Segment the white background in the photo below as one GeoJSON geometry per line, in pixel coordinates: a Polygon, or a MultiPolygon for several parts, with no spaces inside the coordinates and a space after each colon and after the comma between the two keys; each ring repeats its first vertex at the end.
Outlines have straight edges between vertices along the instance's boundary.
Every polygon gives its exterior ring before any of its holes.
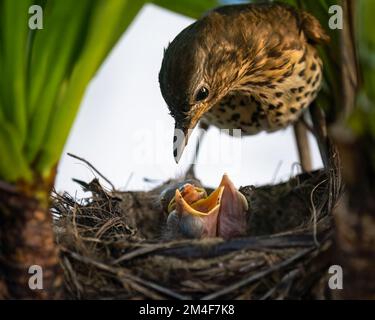
{"type": "MultiPolygon", "coordinates": [[[[90,169],[78,161],[65,155],[68,151],[88,160],[113,182],[116,187],[125,190],[147,190],[169,178],[181,176],[190,162],[194,145],[194,135],[177,166],[172,153],[173,122],[159,89],[158,76],[164,49],[183,28],[190,24],[193,20],[148,4],[142,10],[115,47],[91,83],[81,104],[81,108],[68,140],[59,168],[56,184],[57,191],[65,191],[81,196],[80,187],[70,179],[75,178],[90,181],[94,176],[90,169]],[[154,181],[145,183],[144,177],[154,181]]],[[[291,128],[271,134],[264,134],[238,139],[220,135],[216,128],[211,128],[203,141],[197,164],[197,175],[206,185],[215,186],[219,183],[223,173],[227,172],[236,185],[262,184],[283,181],[300,170],[297,165],[297,153],[291,128]]],[[[315,168],[320,167],[321,163],[316,145],[310,137],[313,150],[313,162],[315,168]]]]}

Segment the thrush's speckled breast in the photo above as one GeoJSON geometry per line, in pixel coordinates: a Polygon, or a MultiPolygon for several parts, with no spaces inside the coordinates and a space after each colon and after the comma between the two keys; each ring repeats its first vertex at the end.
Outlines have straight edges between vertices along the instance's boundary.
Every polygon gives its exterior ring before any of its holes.
{"type": "Polygon", "coordinates": [[[315,98],[320,88],[322,80],[322,62],[318,55],[315,45],[329,41],[328,37],[316,18],[308,13],[283,4],[246,4],[220,7],[210,12],[183,30],[170,44],[165,52],[159,76],[159,80],[162,94],[175,121],[176,129],[181,129],[187,135],[188,129],[194,128],[199,120],[212,124],[220,128],[240,128],[244,134],[255,134],[263,130],[270,132],[286,126],[297,119],[301,113],[315,98]]]}

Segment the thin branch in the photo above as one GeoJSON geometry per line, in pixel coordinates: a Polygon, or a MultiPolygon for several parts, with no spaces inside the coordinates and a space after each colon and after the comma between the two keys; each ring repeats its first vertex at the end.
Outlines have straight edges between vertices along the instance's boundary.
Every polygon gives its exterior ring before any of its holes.
{"type": "Polygon", "coordinates": [[[88,257],[82,256],[74,252],[68,251],[71,257],[79,261],[83,262],[88,263],[98,268],[111,273],[115,274],[124,280],[129,279],[161,293],[173,298],[183,300],[187,300],[191,299],[191,297],[179,294],[167,288],[161,286],[153,282],[145,280],[137,276],[133,275],[127,270],[123,268],[119,269],[110,266],[100,262],[92,259],[88,257]]]}
{"type": "Polygon", "coordinates": [[[316,246],[319,246],[319,242],[317,238],[317,212],[313,197],[315,192],[318,188],[321,185],[327,181],[327,179],[326,179],[324,180],[323,180],[314,187],[310,194],[310,202],[312,207],[313,225],[313,235],[316,246]]]}
{"type": "Polygon", "coordinates": [[[70,153],[67,153],[67,155],[80,161],[81,161],[87,165],[110,185],[112,189],[112,191],[116,190],[115,186],[113,185],[111,181],[107,178],[98,170],[88,161],[85,159],[70,153]]]}
{"type": "MultiPolygon", "coordinates": [[[[284,248],[310,248],[315,246],[315,244],[311,234],[306,234],[304,235],[292,235],[273,237],[253,237],[233,239],[228,241],[219,241],[209,244],[201,245],[199,242],[195,243],[182,244],[177,242],[173,245],[167,244],[161,244],[150,247],[142,247],[136,250],[127,253],[115,260],[111,264],[117,263],[145,255],[145,254],[149,254],[165,256],[172,256],[182,258],[206,258],[219,256],[230,252],[242,250],[260,250],[284,248]]],[[[327,234],[322,234],[320,239],[323,243],[329,235],[327,234]]]]}
{"type": "Polygon", "coordinates": [[[271,298],[274,293],[284,287],[286,287],[284,290],[288,292],[295,278],[300,275],[301,271],[302,270],[297,268],[289,272],[282,278],[280,282],[279,282],[261,297],[260,298],[259,300],[265,300],[271,298]]]}
{"type": "Polygon", "coordinates": [[[232,285],[228,286],[223,289],[213,293],[205,296],[200,299],[205,300],[209,300],[216,299],[222,296],[232,292],[244,286],[254,282],[274,272],[282,269],[311,252],[314,248],[310,248],[299,252],[288,259],[281,262],[272,266],[268,269],[250,276],[250,277],[241,280],[237,282],[232,285]]]}

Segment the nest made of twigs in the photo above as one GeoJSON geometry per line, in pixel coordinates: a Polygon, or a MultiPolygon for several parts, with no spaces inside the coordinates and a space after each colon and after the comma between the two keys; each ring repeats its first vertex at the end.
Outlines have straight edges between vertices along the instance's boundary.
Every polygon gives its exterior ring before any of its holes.
{"type": "Polygon", "coordinates": [[[54,194],[53,209],[58,244],[61,249],[61,264],[65,273],[65,285],[69,296],[74,299],[215,299],[227,298],[232,299],[325,298],[326,277],[329,260],[326,253],[331,249],[331,211],[337,197],[332,191],[332,177],[325,171],[317,171],[310,174],[299,175],[286,183],[260,187],[247,186],[240,189],[250,203],[250,216],[248,237],[228,240],[217,239],[164,241],[162,233],[166,217],[158,201],[161,190],[172,181],[149,192],[130,192],[106,191],[95,178],[90,184],[80,183],[92,196],[78,200],[67,194],[54,194]]]}

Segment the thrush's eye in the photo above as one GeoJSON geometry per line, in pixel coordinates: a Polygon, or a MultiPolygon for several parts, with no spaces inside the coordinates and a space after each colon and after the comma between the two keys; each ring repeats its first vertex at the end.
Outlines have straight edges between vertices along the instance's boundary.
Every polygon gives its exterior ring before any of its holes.
{"type": "Polygon", "coordinates": [[[200,101],[204,100],[208,97],[209,93],[209,91],[206,87],[202,86],[197,92],[195,98],[196,101],[200,101]]]}

